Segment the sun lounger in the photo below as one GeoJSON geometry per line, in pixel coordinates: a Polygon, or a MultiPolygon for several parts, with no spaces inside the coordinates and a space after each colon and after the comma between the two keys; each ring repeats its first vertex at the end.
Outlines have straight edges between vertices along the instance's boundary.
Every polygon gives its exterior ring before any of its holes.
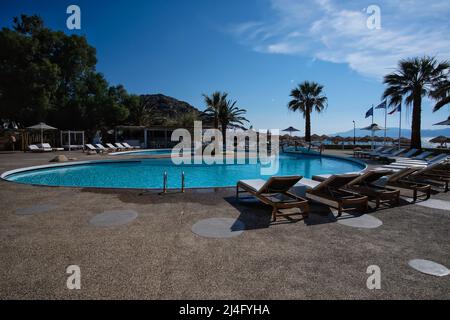
{"type": "Polygon", "coordinates": [[[29,151],[37,153],[35,152],[49,152],[54,151],[50,148],[47,148],[39,147],[36,145],[29,145],[28,148],[29,151]]]}
{"type": "Polygon", "coordinates": [[[447,169],[441,170],[441,169],[445,162],[444,160],[440,162],[434,163],[413,173],[409,177],[409,179],[421,181],[425,181],[432,182],[436,183],[443,187],[444,192],[448,192],[449,188],[450,178],[450,174],[447,169]]]}
{"type": "Polygon", "coordinates": [[[413,192],[412,197],[414,202],[416,202],[418,198],[425,200],[429,199],[431,195],[431,185],[424,183],[417,182],[410,178],[412,174],[420,170],[419,168],[415,167],[406,167],[399,170],[388,176],[384,181],[381,179],[373,183],[376,185],[396,187],[404,190],[408,190],[413,192]]]}
{"type": "Polygon", "coordinates": [[[115,145],[118,149],[123,150],[130,150],[130,149],[124,146],[120,143],[115,143],[115,145]]]}
{"type": "Polygon", "coordinates": [[[112,144],[110,143],[106,143],[106,145],[109,149],[113,151],[116,151],[120,148],[118,148],[112,144]]]}
{"type": "Polygon", "coordinates": [[[376,204],[375,210],[379,208],[381,204],[387,203],[391,205],[398,205],[400,200],[400,190],[378,185],[374,183],[383,177],[386,177],[393,174],[395,172],[388,170],[371,170],[364,173],[353,180],[346,185],[349,189],[358,193],[369,197],[369,200],[374,200],[376,204]]]}
{"type": "Polygon", "coordinates": [[[52,151],[64,151],[64,148],[56,148],[50,147],[52,146],[48,143],[44,143],[41,145],[43,149],[47,151],[47,150],[52,151]]]}
{"type": "Polygon", "coordinates": [[[439,154],[427,160],[413,160],[415,159],[410,160],[398,161],[395,163],[410,164],[423,164],[427,165],[437,163],[444,161],[446,161],[450,156],[449,154],[439,154]]]}
{"type": "Polygon", "coordinates": [[[129,149],[139,149],[142,147],[138,146],[132,146],[125,142],[124,142],[120,144],[129,149]]]}
{"type": "Polygon", "coordinates": [[[418,150],[413,148],[414,149],[411,149],[401,156],[392,156],[388,158],[395,161],[398,159],[408,159],[418,152],[418,150]]]}
{"type": "Polygon", "coordinates": [[[86,144],[85,146],[87,147],[88,151],[94,151],[98,153],[104,152],[99,148],[94,147],[92,144],[86,144]]]}
{"type": "Polygon", "coordinates": [[[359,156],[362,157],[368,157],[375,156],[382,152],[383,150],[387,150],[389,148],[385,146],[382,146],[377,148],[372,151],[363,151],[359,152],[359,156]]]}
{"type": "Polygon", "coordinates": [[[236,199],[239,200],[240,193],[248,193],[255,197],[265,204],[272,206],[272,220],[276,221],[279,216],[287,217],[300,214],[305,217],[309,214],[309,206],[308,201],[289,192],[289,190],[303,177],[297,176],[289,176],[285,177],[272,177],[267,181],[259,179],[255,180],[242,180],[237,183],[236,190],[236,199]],[[289,213],[281,213],[280,210],[287,209],[292,209],[297,208],[301,212],[289,213]]]}
{"type": "Polygon", "coordinates": [[[362,207],[366,212],[368,209],[368,197],[357,193],[348,191],[344,189],[348,183],[357,178],[360,174],[345,174],[341,175],[333,175],[324,181],[321,182],[304,178],[295,186],[302,186],[306,187],[306,198],[325,204],[338,210],[338,217],[340,217],[346,206],[355,206],[362,207]]]}
{"type": "Polygon", "coordinates": [[[101,144],[96,144],[95,146],[100,150],[103,152],[108,152],[112,150],[110,149],[105,147],[101,144]]]}

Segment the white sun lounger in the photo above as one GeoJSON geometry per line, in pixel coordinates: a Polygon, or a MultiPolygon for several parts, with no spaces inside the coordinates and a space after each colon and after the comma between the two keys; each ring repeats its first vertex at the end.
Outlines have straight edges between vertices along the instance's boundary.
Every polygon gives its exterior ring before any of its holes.
{"type": "Polygon", "coordinates": [[[127,148],[132,149],[139,149],[142,147],[138,146],[132,146],[125,142],[124,142],[120,144],[127,148]]]}
{"type": "Polygon", "coordinates": [[[28,148],[29,151],[34,152],[49,152],[54,151],[50,148],[41,148],[36,145],[29,145],[28,148]]]}

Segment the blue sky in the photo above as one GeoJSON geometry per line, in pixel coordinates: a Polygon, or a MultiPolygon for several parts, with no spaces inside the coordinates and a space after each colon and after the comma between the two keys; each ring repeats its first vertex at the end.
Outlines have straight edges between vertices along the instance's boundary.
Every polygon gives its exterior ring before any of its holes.
{"type": "MultiPolygon", "coordinates": [[[[13,17],[23,13],[41,15],[49,27],[71,33],[86,35],[90,44],[97,48],[98,68],[112,84],[123,84],[132,94],[162,93],[190,103],[200,109],[204,109],[201,93],[210,93],[216,90],[227,91],[239,106],[248,110],[248,117],[255,128],[284,128],[292,125],[304,131],[304,122],[302,117],[287,110],[290,90],[302,80],[312,80],[323,84],[329,100],[328,109],[322,114],[312,116],[312,132],[322,134],[344,131],[353,127],[352,119],[356,121],[358,127],[369,125],[371,120],[363,117],[370,105],[379,103],[384,87],[381,81],[383,75],[393,70],[398,59],[425,54],[434,55],[441,59],[450,59],[450,2],[446,0],[423,1],[413,0],[394,1],[280,0],[212,1],[208,0],[110,1],[74,1],[17,0],[0,3],[0,25],[9,27],[13,17]],[[66,27],[66,8],[72,4],[80,5],[82,15],[80,31],[69,31],[66,27]],[[370,15],[364,10],[373,3],[381,8],[381,30],[367,29],[366,20],[370,15]]],[[[423,128],[433,128],[432,124],[448,117],[450,109],[446,107],[437,113],[431,114],[431,102],[424,101],[423,128]]],[[[383,111],[377,109],[374,121],[384,125],[383,111]]],[[[398,126],[398,115],[388,117],[388,127],[398,126]]],[[[404,112],[403,125],[410,124],[410,116],[404,112]]]]}

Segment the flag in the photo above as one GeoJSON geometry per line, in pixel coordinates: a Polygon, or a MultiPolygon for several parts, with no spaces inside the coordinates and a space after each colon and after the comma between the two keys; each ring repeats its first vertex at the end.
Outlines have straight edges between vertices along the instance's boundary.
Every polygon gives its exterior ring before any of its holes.
{"type": "Polygon", "coordinates": [[[369,117],[373,116],[374,109],[373,107],[367,111],[365,118],[369,118],[369,117]]]}
{"type": "Polygon", "coordinates": [[[386,109],[387,105],[386,100],[385,101],[378,105],[375,109],[386,109]]]}
{"type": "Polygon", "coordinates": [[[397,112],[401,112],[401,105],[398,106],[390,112],[389,111],[389,115],[392,115],[396,113],[397,112]]]}

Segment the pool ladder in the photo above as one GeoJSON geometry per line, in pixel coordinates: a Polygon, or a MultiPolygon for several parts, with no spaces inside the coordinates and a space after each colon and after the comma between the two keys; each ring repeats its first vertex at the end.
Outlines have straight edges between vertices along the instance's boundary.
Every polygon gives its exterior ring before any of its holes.
{"type": "MultiPolygon", "coordinates": [[[[163,194],[167,193],[167,181],[168,176],[167,171],[165,171],[163,177],[163,194]]],[[[184,193],[185,191],[185,174],[183,170],[181,177],[181,192],[184,193]]]]}

